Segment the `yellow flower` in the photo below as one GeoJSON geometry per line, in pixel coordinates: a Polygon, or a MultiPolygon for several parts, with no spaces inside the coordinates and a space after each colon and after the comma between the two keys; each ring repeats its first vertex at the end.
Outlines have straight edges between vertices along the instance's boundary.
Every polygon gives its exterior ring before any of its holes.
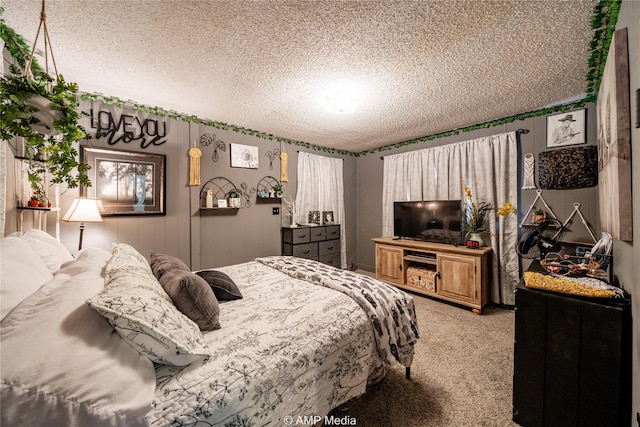
{"type": "Polygon", "coordinates": [[[463,186],[464,192],[466,193],[466,197],[470,200],[472,200],[472,190],[468,187],[467,187],[465,182],[464,179],[461,179],[461,182],[463,186]]]}
{"type": "Polygon", "coordinates": [[[511,213],[515,213],[516,212],[515,208],[511,203],[507,201],[502,207],[498,209],[497,213],[501,216],[505,217],[511,213]]]}
{"type": "Polygon", "coordinates": [[[464,179],[460,179],[465,193],[468,200],[467,201],[464,208],[465,224],[464,228],[467,233],[482,233],[488,231],[489,223],[487,216],[490,211],[497,211],[497,214],[501,216],[506,216],[517,211],[515,208],[510,202],[506,202],[501,208],[495,208],[489,203],[482,201],[477,204],[473,201],[471,188],[467,187],[464,179]]]}

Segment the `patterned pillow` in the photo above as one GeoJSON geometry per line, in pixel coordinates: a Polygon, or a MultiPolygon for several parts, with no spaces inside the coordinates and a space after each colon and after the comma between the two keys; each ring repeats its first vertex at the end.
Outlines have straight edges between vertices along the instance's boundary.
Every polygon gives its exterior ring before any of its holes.
{"type": "Polygon", "coordinates": [[[237,286],[229,276],[223,272],[214,270],[206,270],[195,273],[204,279],[210,286],[218,300],[220,301],[241,299],[243,297],[237,286]]]}
{"type": "Polygon", "coordinates": [[[87,301],[89,305],[105,317],[120,335],[142,354],[157,363],[179,366],[185,366],[206,355],[207,349],[198,326],[178,310],[173,304],[171,299],[154,276],[146,259],[131,247],[125,244],[115,244],[113,250],[113,254],[105,269],[105,289],[87,301]]]}

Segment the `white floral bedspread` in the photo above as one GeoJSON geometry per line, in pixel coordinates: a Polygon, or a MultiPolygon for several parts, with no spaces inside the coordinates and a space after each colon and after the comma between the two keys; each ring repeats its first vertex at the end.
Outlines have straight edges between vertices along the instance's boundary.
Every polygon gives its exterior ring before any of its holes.
{"type": "Polygon", "coordinates": [[[154,426],[282,426],[286,417],[325,416],[332,409],[364,392],[369,374],[383,365],[375,344],[374,332],[367,314],[352,298],[328,288],[297,279],[256,261],[217,269],[225,272],[235,281],[243,295],[243,299],[220,303],[220,321],[223,328],[203,334],[212,352],[209,357],[182,368],[157,365],[157,388],[152,410],[147,417],[154,426]]]}
{"type": "Polygon", "coordinates": [[[375,331],[376,342],[381,359],[391,365],[398,362],[409,368],[413,359],[415,342],[419,339],[419,334],[413,299],[410,295],[394,287],[367,276],[333,267],[313,260],[287,256],[273,256],[255,259],[257,261],[286,273],[291,276],[324,286],[336,290],[352,297],[362,308],[367,314],[375,331]]]}

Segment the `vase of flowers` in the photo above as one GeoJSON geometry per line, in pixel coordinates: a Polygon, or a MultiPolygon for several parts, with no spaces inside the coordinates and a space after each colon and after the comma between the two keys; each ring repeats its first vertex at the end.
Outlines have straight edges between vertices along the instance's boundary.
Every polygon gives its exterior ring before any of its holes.
{"type": "Polygon", "coordinates": [[[498,208],[485,201],[479,202],[474,202],[471,188],[467,187],[464,180],[461,180],[466,197],[465,204],[463,208],[465,221],[464,230],[469,240],[477,241],[480,247],[484,245],[483,234],[490,232],[489,227],[490,224],[488,216],[489,212],[496,210],[499,216],[505,216],[515,212],[515,208],[508,200],[502,207],[498,208]]]}

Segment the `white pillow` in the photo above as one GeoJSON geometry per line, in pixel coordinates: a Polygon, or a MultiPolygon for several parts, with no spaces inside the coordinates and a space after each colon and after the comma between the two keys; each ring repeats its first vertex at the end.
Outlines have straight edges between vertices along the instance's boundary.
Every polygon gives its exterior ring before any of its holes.
{"type": "Polygon", "coordinates": [[[25,298],[30,295],[54,277],[40,257],[25,241],[17,237],[10,236],[0,239],[0,319],[4,318],[7,314],[25,298]]]}
{"type": "Polygon", "coordinates": [[[30,229],[20,236],[24,240],[38,253],[51,272],[55,274],[65,262],[71,261],[73,258],[64,245],[52,236],[44,231],[36,229],[30,229]]]}
{"type": "Polygon", "coordinates": [[[100,291],[104,285],[103,269],[110,256],[110,252],[95,248],[88,248],[79,253],[76,259],[64,265],[52,281],[21,304],[1,322],[0,329],[1,338],[2,410],[2,424],[21,425],[111,425],[116,418],[123,425],[139,425],[141,417],[150,410],[155,390],[155,372],[152,362],[142,356],[118,335],[105,319],[85,304],[86,299],[100,291]]]}
{"type": "Polygon", "coordinates": [[[107,265],[105,273],[105,286],[103,291],[86,302],[105,317],[114,327],[118,333],[142,354],[154,362],[167,365],[185,366],[207,355],[207,348],[198,326],[175,307],[171,299],[154,276],[147,260],[128,244],[116,244],[113,249],[113,255],[107,265]]]}

